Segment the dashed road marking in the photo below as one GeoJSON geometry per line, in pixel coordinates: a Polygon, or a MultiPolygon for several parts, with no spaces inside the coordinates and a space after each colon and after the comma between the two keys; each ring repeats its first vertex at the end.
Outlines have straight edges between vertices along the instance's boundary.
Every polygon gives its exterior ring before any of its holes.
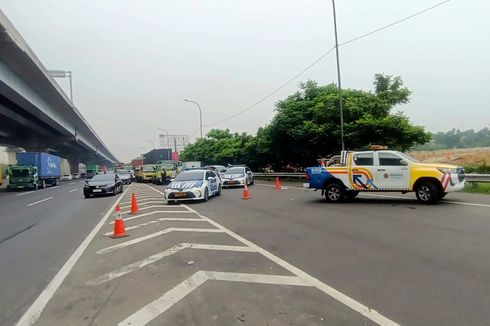
{"type": "Polygon", "coordinates": [[[240,282],[264,284],[286,285],[295,286],[312,286],[300,277],[296,276],[287,276],[259,274],[237,273],[208,271],[199,271],[173,288],[160,297],[127,318],[118,324],[120,326],[141,326],[145,325],[170,308],[208,280],[235,282],[240,282]]]}
{"type": "Polygon", "coordinates": [[[55,197],[50,197],[43,199],[26,205],[29,207],[43,202],[50,200],[54,198],[55,197]]]}
{"type": "Polygon", "coordinates": [[[72,185],[76,183],[77,182],[73,182],[69,183],[69,185],[72,185]]]}
{"type": "Polygon", "coordinates": [[[74,189],[73,189],[69,191],[70,193],[73,192],[77,191],[80,189],[76,188],[74,189]]]}
{"type": "Polygon", "coordinates": [[[111,246],[101,249],[96,252],[98,254],[105,254],[119,249],[139,243],[167,233],[174,232],[193,232],[216,233],[222,233],[223,231],[219,229],[215,229],[191,228],[176,228],[172,227],[140,237],[127,241],[111,246]]]}
{"type": "Polygon", "coordinates": [[[25,192],[17,194],[15,195],[17,196],[21,196],[33,193],[36,191],[28,191],[30,192],[25,192]]]}
{"type": "Polygon", "coordinates": [[[86,249],[92,240],[97,234],[111,214],[114,210],[116,206],[125,194],[127,189],[115,202],[99,222],[65,263],[54,277],[16,324],[18,326],[26,326],[34,324],[40,316],[46,305],[53,296],[79,259],[86,249]]]}
{"type": "Polygon", "coordinates": [[[166,250],[141,260],[130,264],[94,279],[87,282],[88,285],[96,285],[105,283],[140,269],[146,266],[154,263],[164,258],[179,252],[185,249],[215,250],[220,251],[250,252],[255,252],[255,250],[249,247],[245,246],[214,245],[210,244],[181,243],[166,250]]]}

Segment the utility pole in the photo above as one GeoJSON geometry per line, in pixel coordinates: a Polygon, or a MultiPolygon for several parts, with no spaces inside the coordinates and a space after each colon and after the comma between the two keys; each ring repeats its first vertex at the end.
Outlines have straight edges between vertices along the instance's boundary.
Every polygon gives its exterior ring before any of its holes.
{"type": "Polygon", "coordinates": [[[338,81],[339,97],[340,118],[341,136],[341,141],[342,151],[346,150],[345,149],[344,138],[344,132],[343,109],[343,101],[341,81],[340,63],[339,56],[338,41],[337,28],[336,15],[335,0],[332,0],[333,12],[334,27],[335,37],[335,46],[336,52],[337,70],[338,81]]]}

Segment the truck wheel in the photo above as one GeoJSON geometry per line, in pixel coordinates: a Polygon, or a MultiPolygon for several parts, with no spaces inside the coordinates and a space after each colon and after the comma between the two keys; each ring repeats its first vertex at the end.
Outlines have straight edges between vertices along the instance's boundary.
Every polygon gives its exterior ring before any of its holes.
{"type": "Polygon", "coordinates": [[[346,191],[346,192],[345,196],[347,200],[353,200],[359,193],[359,191],[355,190],[350,190],[346,191]]]}
{"type": "Polygon", "coordinates": [[[424,182],[421,182],[417,185],[415,190],[416,196],[419,201],[424,204],[432,204],[436,202],[437,200],[441,198],[441,194],[438,189],[436,185],[432,182],[422,181],[424,182]]]}
{"type": "Polygon", "coordinates": [[[55,179],[55,186],[56,186],[60,185],[60,179],[55,179]]]}
{"type": "Polygon", "coordinates": [[[46,182],[43,178],[41,188],[44,189],[46,188],[46,182]]]}
{"type": "Polygon", "coordinates": [[[326,199],[328,202],[337,203],[342,201],[345,195],[345,191],[343,186],[339,184],[335,183],[334,183],[327,185],[325,189],[325,195],[326,199]]]}

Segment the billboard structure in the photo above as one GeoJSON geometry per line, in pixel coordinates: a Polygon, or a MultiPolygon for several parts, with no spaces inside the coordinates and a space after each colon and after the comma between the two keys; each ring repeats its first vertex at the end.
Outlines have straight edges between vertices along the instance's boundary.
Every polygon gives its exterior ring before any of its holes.
{"type": "Polygon", "coordinates": [[[173,152],[181,153],[185,147],[189,144],[189,136],[187,135],[180,135],[164,134],[160,134],[159,137],[160,148],[167,148],[172,149],[172,153],[173,152]]]}

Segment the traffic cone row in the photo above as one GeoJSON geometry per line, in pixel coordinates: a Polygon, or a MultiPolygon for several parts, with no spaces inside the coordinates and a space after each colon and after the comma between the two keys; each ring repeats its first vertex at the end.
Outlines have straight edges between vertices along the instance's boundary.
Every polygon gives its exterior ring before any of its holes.
{"type": "Polygon", "coordinates": [[[122,220],[120,212],[121,210],[119,204],[118,204],[115,209],[116,213],[116,217],[114,225],[114,233],[110,237],[114,239],[125,237],[129,236],[126,232],[123,219],[122,220]]]}
{"type": "Polygon", "coordinates": [[[137,202],[135,193],[133,191],[132,195],[131,204],[131,214],[137,214],[139,210],[139,208],[137,202]]]}

